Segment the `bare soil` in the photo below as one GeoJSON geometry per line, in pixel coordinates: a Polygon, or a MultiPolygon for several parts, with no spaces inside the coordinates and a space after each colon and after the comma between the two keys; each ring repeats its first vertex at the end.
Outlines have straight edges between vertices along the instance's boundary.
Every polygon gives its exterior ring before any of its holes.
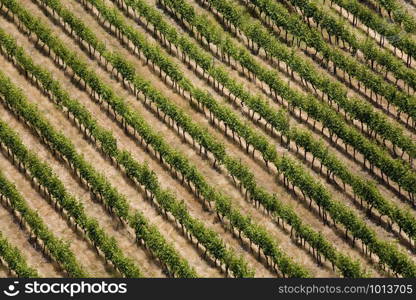
{"type": "Polygon", "coordinates": [[[7,268],[1,264],[0,265],[0,278],[7,278],[11,276],[7,268]]]}

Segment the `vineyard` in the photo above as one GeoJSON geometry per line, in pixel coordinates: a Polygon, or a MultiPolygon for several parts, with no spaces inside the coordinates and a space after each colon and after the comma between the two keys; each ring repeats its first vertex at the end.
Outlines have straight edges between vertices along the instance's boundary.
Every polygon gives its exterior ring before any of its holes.
{"type": "Polygon", "coordinates": [[[155,277],[182,278],[217,277],[407,277],[416,278],[416,1],[407,0],[0,0],[0,277],[155,277]]]}

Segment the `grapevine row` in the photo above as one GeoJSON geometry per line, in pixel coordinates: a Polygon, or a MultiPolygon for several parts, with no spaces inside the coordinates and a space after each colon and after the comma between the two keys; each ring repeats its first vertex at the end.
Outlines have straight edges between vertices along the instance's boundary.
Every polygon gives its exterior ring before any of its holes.
{"type": "MultiPolygon", "coordinates": [[[[173,162],[180,159],[179,166],[175,168],[182,173],[182,183],[184,178],[188,178],[188,182],[193,182],[198,189],[197,196],[201,193],[205,201],[213,197],[216,203],[217,214],[227,216],[232,226],[238,225],[240,234],[243,232],[250,240],[250,245],[252,241],[259,246],[259,251],[262,249],[266,257],[270,256],[273,265],[277,265],[281,272],[285,275],[300,277],[307,276],[307,271],[295,264],[284,254],[276,247],[268,235],[266,230],[261,227],[251,223],[250,218],[244,217],[237,211],[230,210],[231,201],[227,198],[221,199],[222,195],[215,196],[215,191],[206,183],[204,178],[196,170],[195,166],[191,165],[187,160],[178,153],[173,153],[173,162]],[[221,203],[228,209],[225,211],[217,211],[221,203]],[[245,230],[239,226],[248,222],[251,226],[245,230]],[[253,235],[253,230],[257,232],[261,236],[260,240],[253,235]],[[190,168],[192,172],[183,172],[190,168]],[[269,249],[269,253],[265,252],[267,246],[269,249]],[[218,202],[226,200],[226,203],[218,202]],[[195,179],[190,179],[189,177],[195,177],[195,179]]],[[[115,24],[123,22],[115,10],[108,10],[105,4],[101,1],[91,1],[98,11],[103,13],[107,20],[111,20],[111,24],[118,28],[115,24]]],[[[123,79],[132,78],[134,73],[134,68],[124,68],[125,74],[120,67],[126,66],[119,55],[110,55],[109,60],[113,62],[113,66],[118,66],[117,71],[122,73],[123,79]],[[117,57],[116,61],[112,60],[117,57]]],[[[152,61],[154,64],[159,65],[161,61],[172,66],[173,64],[159,55],[160,51],[155,51],[156,47],[144,47],[143,52],[148,60],[152,61]],[[154,53],[159,54],[155,57],[147,56],[148,53],[154,53]]],[[[136,46],[140,45],[139,41],[143,41],[139,34],[130,27],[125,26],[124,29],[133,40],[136,46]]],[[[168,147],[160,140],[153,144],[161,144],[161,149],[168,147]]],[[[185,91],[187,88],[185,83],[187,82],[184,78],[180,85],[182,84],[185,91]]],[[[223,153],[223,146],[219,145],[217,149],[219,153],[223,153]]],[[[173,72],[177,72],[183,79],[183,75],[175,68],[173,72]]],[[[158,151],[162,161],[164,156],[160,151],[158,151]]],[[[208,136],[202,132],[202,139],[208,136]]],[[[172,149],[166,149],[168,153],[172,153],[172,149]]],[[[169,157],[164,159],[169,165],[169,157]]],[[[135,88],[142,90],[136,83],[135,88]]],[[[211,145],[214,144],[211,137],[211,145]]],[[[160,97],[158,93],[155,96],[160,97]]],[[[172,168],[172,162],[170,164],[172,168]]]]}
{"type": "MultiPolygon", "coordinates": [[[[396,146],[403,150],[402,155],[407,152],[410,160],[416,156],[416,145],[410,138],[404,135],[402,129],[389,122],[382,114],[375,112],[372,106],[358,99],[347,97],[347,90],[340,84],[331,79],[327,76],[323,76],[312,65],[293,55],[293,53],[275,39],[271,38],[269,33],[261,30],[258,26],[254,25],[251,27],[257,30],[251,30],[250,37],[262,45],[268,53],[279,61],[283,61],[301,76],[306,82],[310,82],[313,88],[317,87],[328,95],[329,102],[335,101],[338,106],[338,111],[341,106],[350,116],[350,118],[360,120],[362,130],[365,123],[368,127],[371,135],[382,137],[384,143],[386,139],[392,141],[394,151],[396,146]]],[[[261,78],[261,73],[268,75],[266,70],[264,70],[252,59],[250,59],[250,54],[232,43],[229,39],[225,39],[219,28],[213,24],[209,24],[204,18],[195,14],[190,6],[184,1],[158,1],[163,4],[170,7],[184,19],[203,36],[211,43],[217,45],[228,57],[232,57],[243,66],[261,78]],[[188,10],[190,15],[184,15],[188,10]]],[[[269,87],[273,87],[273,82],[268,83],[269,87]]],[[[274,78],[279,75],[274,71],[274,78]]],[[[262,76],[267,79],[270,76],[262,76]]]]}
{"type": "Polygon", "coordinates": [[[378,4],[378,8],[380,12],[384,8],[387,12],[391,20],[392,20],[403,28],[407,32],[415,34],[416,32],[416,21],[398,1],[392,0],[374,0],[378,4]]]}
{"type": "MultiPolygon", "coordinates": [[[[316,157],[320,158],[321,162],[332,172],[344,181],[352,186],[355,194],[369,203],[370,207],[376,207],[379,211],[381,216],[387,214],[391,220],[398,223],[400,230],[404,229],[407,233],[410,239],[414,239],[415,231],[414,233],[415,223],[413,216],[407,211],[400,209],[384,199],[373,185],[364,181],[360,178],[353,176],[348,171],[335,157],[328,155],[327,151],[323,151],[323,146],[319,143],[314,143],[310,135],[292,131],[291,133],[297,144],[298,144],[316,157]]],[[[257,107],[251,106],[259,115],[264,117],[271,125],[285,133],[284,126],[280,125],[278,116],[269,113],[269,117],[265,113],[267,106],[258,101],[257,107]],[[263,110],[259,109],[263,106],[263,110]]]]}

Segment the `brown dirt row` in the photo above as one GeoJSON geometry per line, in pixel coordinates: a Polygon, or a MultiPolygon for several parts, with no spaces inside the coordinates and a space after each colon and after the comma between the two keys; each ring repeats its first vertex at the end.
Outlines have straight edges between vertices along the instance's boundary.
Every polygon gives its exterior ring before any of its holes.
{"type": "MultiPolygon", "coordinates": [[[[33,58],[39,62],[45,62],[43,65],[55,74],[60,79],[67,90],[84,104],[87,108],[97,119],[100,125],[112,130],[115,136],[118,140],[118,144],[120,148],[130,150],[134,157],[141,162],[147,162],[152,169],[156,171],[160,179],[161,185],[165,188],[169,188],[176,191],[182,197],[186,196],[189,203],[195,202],[192,195],[183,187],[178,185],[168,172],[160,166],[157,159],[149,160],[148,154],[141,148],[137,147],[136,142],[126,137],[123,131],[117,126],[115,122],[102,111],[99,106],[92,102],[86,94],[77,90],[64,76],[57,68],[50,63],[48,58],[42,56],[38,53],[32,52],[32,46],[29,42],[19,39],[25,46],[26,49],[31,49],[31,54],[33,58]]],[[[224,233],[224,229],[220,225],[216,223],[214,214],[208,214],[198,205],[194,205],[189,206],[191,214],[204,221],[212,229],[221,234],[225,241],[230,244],[235,248],[240,248],[238,252],[245,253],[247,250],[243,248],[233,239],[229,233],[224,233]]],[[[250,255],[247,259],[251,265],[256,266],[256,275],[270,277],[274,275],[267,270],[252,257],[250,255]]],[[[118,94],[127,100],[131,96],[119,86],[116,90],[118,94]]],[[[112,80],[103,76],[108,76],[104,70],[97,68],[96,70],[106,81],[111,82],[112,80]]],[[[86,56],[83,52],[77,49],[74,45],[72,50],[79,51],[80,56],[86,56]]],[[[62,38],[67,38],[63,34],[62,38]]],[[[68,41],[68,45],[73,43],[68,41]]],[[[138,101],[133,100],[134,104],[138,101]]]]}
{"type": "MultiPolygon", "coordinates": [[[[195,113],[192,113],[192,118],[195,119],[196,117],[200,119],[202,117],[198,116],[200,117],[196,116],[195,117],[195,113]]],[[[273,179],[270,180],[273,181],[273,179]]],[[[127,53],[127,55],[128,55],[128,54],[127,53]]],[[[188,110],[189,110],[189,109],[188,108],[188,110]]],[[[188,111],[187,110],[187,112],[188,112],[188,111]]]]}
{"type": "MultiPolygon", "coordinates": [[[[2,205],[0,205],[0,226],[3,236],[6,237],[13,246],[17,247],[26,260],[27,264],[38,272],[39,276],[44,277],[62,277],[63,275],[42,253],[40,249],[37,251],[35,242],[30,240],[29,234],[21,229],[19,224],[10,212],[2,205]]],[[[8,161],[2,152],[0,155],[0,168],[2,169],[10,163],[8,161]]],[[[12,170],[12,172],[18,172],[17,168],[16,170],[12,170]]],[[[5,277],[9,277],[8,273],[5,277]]],[[[0,111],[3,111],[2,107],[0,111]]]]}
{"type": "Polygon", "coordinates": [[[11,275],[10,274],[7,268],[1,264],[0,265],[0,278],[10,278],[11,275]]]}
{"type": "Polygon", "coordinates": [[[408,10],[413,11],[409,13],[411,13],[416,19],[416,2],[413,0],[398,0],[399,3],[401,3],[401,5],[406,7],[408,10]]]}
{"type": "Polygon", "coordinates": [[[406,9],[407,13],[409,13],[415,20],[416,18],[416,2],[413,0],[399,0],[398,2],[406,9]]]}

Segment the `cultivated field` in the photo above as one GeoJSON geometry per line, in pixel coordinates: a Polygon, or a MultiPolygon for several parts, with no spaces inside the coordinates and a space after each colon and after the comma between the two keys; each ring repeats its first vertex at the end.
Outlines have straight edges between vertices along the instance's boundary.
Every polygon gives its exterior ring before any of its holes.
{"type": "Polygon", "coordinates": [[[0,0],[0,198],[0,277],[416,277],[416,3],[403,0],[0,0]]]}

